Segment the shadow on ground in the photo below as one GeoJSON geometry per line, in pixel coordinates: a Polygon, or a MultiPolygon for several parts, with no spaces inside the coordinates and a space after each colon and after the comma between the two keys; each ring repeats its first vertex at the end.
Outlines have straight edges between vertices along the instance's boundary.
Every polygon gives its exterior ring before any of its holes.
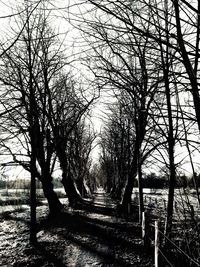
{"type": "Polygon", "coordinates": [[[61,240],[69,241],[74,244],[78,245],[79,248],[82,248],[82,252],[77,259],[78,265],[73,266],[91,266],[89,265],[80,265],[80,258],[87,257],[87,253],[89,252],[100,257],[102,262],[101,266],[151,266],[151,251],[144,253],[143,245],[140,237],[141,233],[141,230],[137,223],[128,222],[124,219],[111,216],[107,216],[78,210],[74,211],[65,211],[60,216],[41,222],[40,226],[42,230],[56,237],[61,240]]]}

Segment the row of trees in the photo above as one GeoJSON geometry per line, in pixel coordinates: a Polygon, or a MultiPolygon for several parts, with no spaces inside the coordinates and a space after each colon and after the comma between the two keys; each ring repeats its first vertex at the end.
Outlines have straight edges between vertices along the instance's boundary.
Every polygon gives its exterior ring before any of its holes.
{"type": "Polygon", "coordinates": [[[82,201],[81,194],[85,195],[85,178],[88,174],[90,163],[89,155],[92,148],[92,143],[95,137],[91,128],[85,126],[90,106],[96,98],[92,90],[88,91],[74,76],[72,68],[67,58],[58,34],[51,28],[51,11],[47,11],[49,2],[42,1],[24,1],[22,6],[17,7],[19,16],[17,14],[12,21],[12,27],[13,33],[9,32],[7,38],[12,34],[15,38],[9,46],[9,50],[3,47],[0,66],[1,96],[0,101],[1,105],[0,124],[0,150],[4,161],[1,166],[20,165],[31,174],[31,232],[30,239],[32,243],[36,243],[36,178],[40,181],[49,206],[50,215],[58,214],[62,209],[62,204],[53,189],[53,176],[58,175],[57,169],[61,170],[62,182],[71,206],[82,201]]]}
{"type": "MultiPolygon", "coordinates": [[[[76,13],[74,23],[81,20],[81,26],[84,37],[91,49],[85,58],[85,63],[93,74],[98,87],[113,91],[117,99],[117,103],[111,112],[109,121],[102,134],[102,164],[109,177],[116,176],[112,180],[115,184],[108,184],[108,188],[113,187],[117,194],[121,192],[121,202],[123,209],[127,209],[131,202],[131,197],[135,179],[138,175],[140,202],[140,211],[144,211],[142,187],[142,171],[145,164],[165,165],[169,176],[169,186],[166,233],[170,232],[172,223],[174,192],[177,170],[183,162],[186,153],[181,159],[179,153],[186,150],[193,173],[196,174],[192,156],[194,151],[198,151],[199,144],[200,118],[199,73],[199,22],[200,6],[199,1],[190,2],[182,0],[172,0],[148,1],[144,0],[130,1],[99,1],[87,0],[87,14],[81,13],[78,18],[76,13]]],[[[198,200],[200,200],[196,181],[193,175],[198,200]]]]}
{"type": "MultiPolygon", "coordinates": [[[[94,180],[88,170],[90,162],[89,155],[94,137],[85,122],[90,106],[99,95],[99,90],[112,90],[117,102],[111,107],[108,123],[101,134],[102,155],[101,160],[102,171],[107,172],[107,188],[121,198],[121,206],[124,211],[128,210],[136,177],[138,177],[140,214],[144,211],[142,177],[144,166],[150,167],[154,164],[165,168],[169,177],[169,193],[167,215],[166,232],[170,233],[172,222],[174,191],[178,169],[187,155],[193,172],[193,180],[199,202],[200,201],[193,160],[193,152],[198,151],[200,124],[199,68],[199,23],[200,5],[198,1],[189,2],[184,0],[152,0],[120,1],[101,0],[73,1],[72,7],[68,6],[69,22],[81,29],[86,45],[81,44],[86,50],[81,52],[81,61],[87,69],[88,78],[92,80],[88,88],[75,77],[58,36],[50,26],[51,13],[47,1],[26,1],[18,16],[12,27],[15,32],[15,40],[7,49],[3,48],[0,67],[1,91],[1,103],[2,111],[0,115],[1,151],[3,155],[12,155],[12,162],[19,164],[31,173],[32,203],[32,217],[35,221],[35,177],[41,181],[45,196],[47,197],[51,214],[63,208],[53,189],[52,180],[53,173],[59,163],[62,174],[62,182],[71,205],[83,201],[79,193],[85,194],[83,176],[92,178],[87,182],[95,188],[94,180]],[[178,155],[183,151],[187,151],[182,158],[178,155]],[[98,90],[93,93],[91,87],[98,90]],[[87,12],[82,12],[82,8],[87,12]]],[[[101,178],[98,174],[99,183],[101,184],[101,178]]]]}

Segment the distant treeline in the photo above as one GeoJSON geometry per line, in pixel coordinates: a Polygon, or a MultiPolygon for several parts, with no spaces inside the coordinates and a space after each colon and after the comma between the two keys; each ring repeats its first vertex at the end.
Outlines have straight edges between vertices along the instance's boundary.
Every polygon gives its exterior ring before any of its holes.
{"type": "MultiPolygon", "coordinates": [[[[154,188],[158,189],[167,188],[169,187],[169,180],[167,176],[159,176],[154,173],[150,173],[150,174],[144,176],[144,177],[142,180],[142,184],[144,188],[154,188]]],[[[193,188],[194,186],[194,179],[196,180],[197,186],[200,186],[200,173],[199,175],[195,175],[195,177],[188,177],[184,175],[177,176],[176,180],[176,184],[175,187],[178,188],[184,188],[188,187],[193,188]]]]}
{"type": "MultiPolygon", "coordinates": [[[[28,179],[18,179],[14,180],[4,179],[2,180],[1,178],[0,183],[0,188],[3,189],[7,188],[8,189],[30,189],[30,180],[28,179]]],[[[54,188],[58,188],[62,187],[61,183],[59,179],[54,179],[53,182],[54,188]]],[[[42,185],[40,181],[38,180],[36,180],[36,188],[38,189],[42,189],[42,185]]]]}
{"type": "MultiPolygon", "coordinates": [[[[169,187],[168,182],[168,177],[166,176],[158,176],[158,175],[154,173],[150,173],[150,174],[144,176],[143,180],[142,178],[142,183],[144,188],[153,188],[160,189],[169,187]]],[[[4,180],[0,180],[0,188],[17,189],[30,189],[30,180],[28,179],[22,179],[10,180],[2,179],[4,180]]],[[[192,177],[188,177],[184,175],[182,175],[177,177],[176,182],[176,188],[184,188],[188,187],[193,188],[194,186],[194,180],[192,177]]],[[[53,182],[54,188],[58,188],[62,187],[62,183],[61,185],[60,179],[53,179],[53,182]]],[[[200,173],[199,175],[195,175],[197,186],[200,186],[200,173]]],[[[37,189],[41,189],[42,187],[41,183],[37,179],[36,185],[37,189]]],[[[137,187],[137,179],[134,186],[137,187]]]]}

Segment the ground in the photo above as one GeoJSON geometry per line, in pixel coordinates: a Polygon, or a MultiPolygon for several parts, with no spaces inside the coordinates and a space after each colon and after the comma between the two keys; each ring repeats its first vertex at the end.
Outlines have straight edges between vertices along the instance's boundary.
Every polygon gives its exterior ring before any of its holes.
{"type": "Polygon", "coordinates": [[[94,201],[97,208],[95,211],[87,211],[80,209],[74,209],[70,208],[66,205],[62,214],[59,217],[47,218],[48,211],[47,206],[43,205],[37,208],[38,224],[38,245],[34,247],[29,245],[29,227],[30,215],[28,205],[13,211],[8,211],[1,214],[0,223],[0,266],[5,267],[39,266],[43,267],[52,266],[86,267],[93,266],[153,266],[152,257],[148,252],[145,252],[141,238],[141,230],[138,223],[126,218],[122,218],[113,213],[110,216],[105,209],[102,215],[97,209],[101,210],[101,205],[106,205],[109,210],[115,204],[102,192],[98,192],[95,196],[94,201]]]}

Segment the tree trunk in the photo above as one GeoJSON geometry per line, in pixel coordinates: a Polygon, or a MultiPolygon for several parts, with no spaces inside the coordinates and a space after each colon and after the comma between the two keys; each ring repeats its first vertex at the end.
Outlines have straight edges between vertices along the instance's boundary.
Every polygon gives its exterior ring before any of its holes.
{"type": "MultiPolygon", "coordinates": [[[[172,226],[173,212],[174,195],[174,191],[176,178],[176,174],[174,160],[174,152],[170,151],[169,154],[170,152],[170,174],[169,187],[168,198],[167,215],[166,223],[165,228],[165,233],[168,237],[170,235],[172,226]]],[[[172,147],[168,149],[171,150],[172,150],[172,147]]]]}
{"type": "MultiPolygon", "coordinates": [[[[35,126],[35,111],[34,100],[35,94],[34,96],[33,75],[32,56],[31,37],[29,25],[29,20],[28,18],[27,24],[28,30],[27,28],[28,38],[28,57],[29,83],[29,87],[30,95],[29,99],[30,103],[30,110],[28,115],[29,119],[30,126],[29,131],[30,136],[31,156],[30,162],[31,176],[30,200],[30,210],[31,215],[30,222],[30,243],[34,245],[35,244],[37,243],[37,231],[36,210],[36,178],[35,174],[36,158],[36,151],[35,147],[36,143],[35,126]]],[[[28,8],[26,11],[27,11],[28,14],[28,8]]]]}
{"type": "Polygon", "coordinates": [[[162,65],[164,77],[165,89],[165,93],[167,102],[168,124],[169,126],[167,140],[168,138],[168,144],[169,166],[169,171],[170,175],[169,180],[169,188],[168,199],[167,214],[165,230],[165,235],[169,236],[171,232],[173,215],[174,192],[174,191],[176,179],[176,172],[174,156],[174,150],[175,144],[174,133],[173,118],[171,100],[171,91],[169,79],[169,66],[170,68],[169,58],[170,54],[169,49],[169,37],[168,16],[168,0],[165,0],[165,10],[166,14],[165,18],[166,40],[166,50],[164,53],[163,49],[162,44],[160,45],[161,49],[161,53],[162,65]]]}
{"type": "Polygon", "coordinates": [[[123,211],[126,213],[128,213],[128,206],[131,205],[132,195],[132,193],[134,185],[134,181],[137,175],[137,155],[134,155],[134,160],[132,164],[132,169],[129,176],[128,177],[124,192],[121,204],[122,206],[123,211]]]}
{"type": "Polygon", "coordinates": [[[60,201],[57,195],[54,191],[53,189],[53,185],[50,178],[49,180],[47,179],[42,180],[42,186],[44,194],[48,202],[49,207],[50,215],[54,215],[60,213],[63,207],[63,206],[60,201]]]}
{"type": "MultiPolygon", "coordinates": [[[[199,93],[198,82],[195,71],[190,61],[190,59],[184,43],[181,25],[180,20],[179,1],[177,0],[175,1],[173,1],[173,3],[175,10],[175,14],[177,30],[177,41],[180,48],[182,57],[183,59],[183,63],[187,72],[190,81],[191,87],[191,91],[193,98],[194,105],[197,121],[199,130],[200,132],[200,98],[199,93]]],[[[196,37],[199,38],[199,36],[196,37]]]]}
{"type": "Polygon", "coordinates": [[[139,222],[142,223],[142,213],[144,212],[144,208],[143,193],[142,175],[141,162],[141,157],[139,157],[138,168],[138,182],[139,198],[139,222]]]}
{"type": "MultiPolygon", "coordinates": [[[[30,243],[34,245],[35,244],[37,243],[37,239],[36,235],[37,233],[36,216],[36,179],[34,169],[35,159],[33,150],[32,148],[31,163],[31,180],[30,197],[30,210],[31,214],[30,225],[30,243]]],[[[32,145],[32,142],[31,143],[32,145]]]]}
{"type": "Polygon", "coordinates": [[[69,205],[71,206],[75,206],[78,203],[82,202],[82,199],[76,188],[74,184],[74,182],[70,176],[70,174],[64,170],[63,169],[62,179],[62,183],[64,187],[65,191],[69,201],[69,205]]]}
{"type": "MultiPolygon", "coordinates": [[[[140,150],[142,141],[144,137],[144,130],[143,132],[141,126],[144,122],[140,120],[141,118],[139,117],[139,120],[135,119],[136,132],[135,147],[134,152],[134,156],[133,160],[131,164],[131,169],[130,174],[128,177],[127,183],[125,187],[122,203],[122,207],[123,207],[125,212],[128,212],[128,208],[131,204],[132,198],[131,200],[134,183],[135,179],[138,173],[138,167],[140,150]]],[[[141,183],[139,184],[140,198],[143,198],[143,195],[141,189],[141,183]]],[[[144,200],[141,201],[140,199],[142,205],[143,201],[144,200]]]]}
{"type": "Polygon", "coordinates": [[[77,188],[81,196],[83,197],[87,196],[87,191],[84,184],[83,179],[80,179],[76,181],[77,188]]]}

